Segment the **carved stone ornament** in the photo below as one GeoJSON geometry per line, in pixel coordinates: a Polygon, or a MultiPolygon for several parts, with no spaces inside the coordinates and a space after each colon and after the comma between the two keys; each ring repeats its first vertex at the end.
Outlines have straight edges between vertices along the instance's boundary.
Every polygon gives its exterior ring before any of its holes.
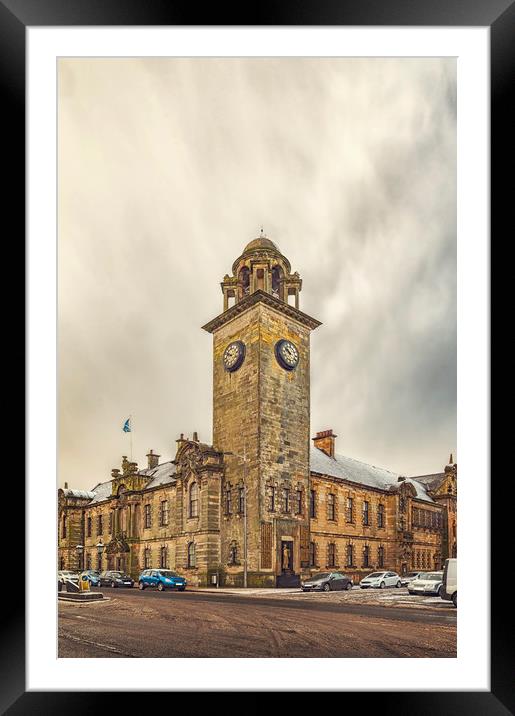
{"type": "Polygon", "coordinates": [[[106,547],[106,552],[109,554],[124,552],[129,552],[130,550],[128,543],[124,539],[120,537],[114,537],[111,541],[106,547]]]}

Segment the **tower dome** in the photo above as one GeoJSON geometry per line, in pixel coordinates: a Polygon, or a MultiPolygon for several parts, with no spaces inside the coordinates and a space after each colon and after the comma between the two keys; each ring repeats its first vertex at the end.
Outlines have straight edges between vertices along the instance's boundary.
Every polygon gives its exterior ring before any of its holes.
{"type": "Polygon", "coordinates": [[[270,249],[280,253],[280,252],[276,244],[266,237],[260,236],[247,244],[243,250],[243,254],[252,251],[262,249],[270,249]]]}
{"type": "Polygon", "coordinates": [[[254,292],[262,291],[285,303],[291,303],[299,309],[299,294],[302,284],[299,274],[295,271],[292,275],[290,263],[273,241],[262,234],[248,243],[243,250],[242,254],[235,260],[232,266],[232,276],[226,275],[222,281],[221,286],[224,297],[224,311],[228,310],[234,304],[238,303],[254,292]]]}

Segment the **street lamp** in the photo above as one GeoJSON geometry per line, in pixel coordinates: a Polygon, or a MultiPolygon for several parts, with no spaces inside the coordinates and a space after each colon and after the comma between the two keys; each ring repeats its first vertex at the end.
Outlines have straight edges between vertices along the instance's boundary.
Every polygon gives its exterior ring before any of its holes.
{"type": "Polygon", "coordinates": [[[243,585],[245,589],[247,586],[247,497],[246,474],[246,466],[247,462],[246,451],[246,446],[244,443],[244,452],[243,456],[237,453],[231,452],[223,452],[224,455],[239,457],[243,462],[243,496],[244,494],[243,507],[244,527],[243,534],[243,556],[244,562],[243,585]]]}
{"type": "Polygon", "coordinates": [[[82,556],[84,552],[84,547],[81,543],[75,546],[77,551],[78,557],[78,562],[79,570],[83,571],[84,567],[82,560],[82,556]]]}
{"type": "Polygon", "coordinates": [[[98,557],[98,572],[102,571],[102,555],[104,548],[104,543],[103,545],[101,538],[100,541],[96,545],[98,557]]]}

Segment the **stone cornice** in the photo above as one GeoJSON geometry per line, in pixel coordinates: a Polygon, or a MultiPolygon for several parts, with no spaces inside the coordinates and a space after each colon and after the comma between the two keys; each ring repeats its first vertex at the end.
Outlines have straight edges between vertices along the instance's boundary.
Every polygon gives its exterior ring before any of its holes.
{"type": "Polygon", "coordinates": [[[211,333],[259,303],[262,303],[299,322],[312,330],[321,325],[321,322],[308,315],[296,308],[280,300],[260,289],[247,296],[233,306],[216,317],[201,328],[211,333]]]}

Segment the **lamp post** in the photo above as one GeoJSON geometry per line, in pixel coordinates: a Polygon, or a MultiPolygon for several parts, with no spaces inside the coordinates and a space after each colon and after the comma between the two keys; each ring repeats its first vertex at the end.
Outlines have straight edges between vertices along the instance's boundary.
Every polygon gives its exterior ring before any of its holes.
{"type": "Polygon", "coordinates": [[[243,538],[243,559],[244,563],[243,582],[244,589],[247,587],[247,512],[247,497],[246,474],[247,457],[246,456],[246,444],[244,444],[244,451],[243,456],[237,453],[231,452],[224,452],[223,454],[240,458],[243,462],[243,517],[244,521],[243,538]]]}
{"type": "Polygon", "coordinates": [[[84,552],[84,547],[81,543],[75,546],[77,551],[78,557],[78,563],[79,571],[83,571],[84,567],[84,566],[82,562],[82,556],[84,552]]]}
{"type": "Polygon", "coordinates": [[[101,539],[100,539],[96,546],[97,550],[98,560],[98,571],[101,572],[102,570],[102,555],[104,548],[104,544],[103,544],[101,539]]]}

